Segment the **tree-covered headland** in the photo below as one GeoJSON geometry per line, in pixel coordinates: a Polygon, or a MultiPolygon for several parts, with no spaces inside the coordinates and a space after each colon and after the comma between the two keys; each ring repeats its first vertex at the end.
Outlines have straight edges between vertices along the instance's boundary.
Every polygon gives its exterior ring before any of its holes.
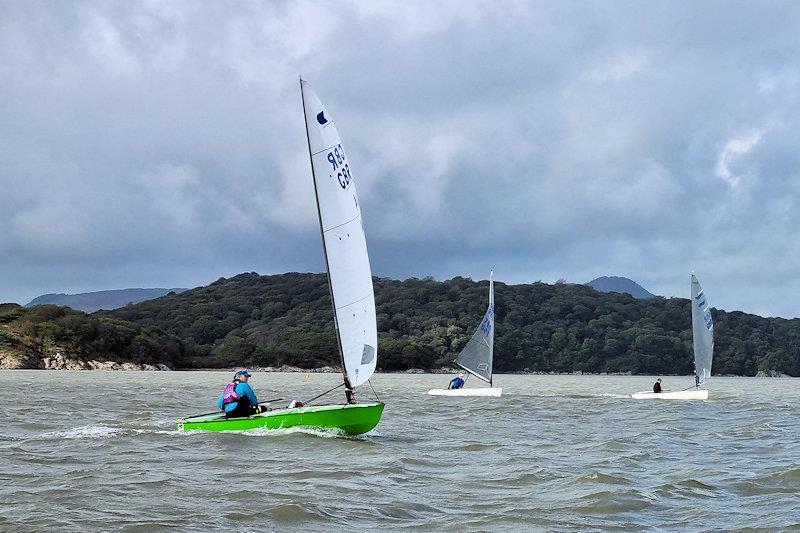
{"type": "MultiPolygon", "coordinates": [[[[496,282],[496,317],[495,368],[497,372],[538,371],[571,372],[631,372],[635,374],[691,374],[693,367],[689,300],[680,298],[656,298],[637,300],[626,294],[598,292],[588,286],[563,283],[508,285],[496,282]]],[[[308,368],[339,364],[326,275],[297,273],[265,276],[250,273],[219,280],[206,286],[100,314],[173,335],[187,344],[176,356],[175,363],[186,368],[290,365],[308,368]]],[[[460,277],[445,281],[412,278],[402,281],[376,277],[374,281],[379,337],[379,367],[386,372],[412,368],[433,369],[449,365],[475,329],[487,306],[488,283],[460,277]]],[[[800,321],[713,310],[715,333],[714,374],[756,375],[760,371],[800,375],[800,321]]]]}

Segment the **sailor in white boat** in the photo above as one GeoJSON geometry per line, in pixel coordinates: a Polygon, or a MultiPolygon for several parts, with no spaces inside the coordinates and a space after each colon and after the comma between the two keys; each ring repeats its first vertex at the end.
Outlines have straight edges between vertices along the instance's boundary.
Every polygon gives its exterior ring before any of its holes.
{"type": "Polygon", "coordinates": [[[661,382],[661,378],[658,378],[654,384],[653,387],[653,393],[661,393],[662,391],[661,382]]]}
{"type": "Polygon", "coordinates": [[[249,378],[252,375],[246,370],[240,370],[235,373],[233,381],[227,384],[218,400],[218,406],[220,410],[224,411],[226,418],[245,417],[263,412],[267,410],[266,406],[259,405],[257,398],[253,390],[248,383],[249,378]]]}
{"type": "Polygon", "coordinates": [[[700,379],[698,375],[697,374],[696,369],[694,372],[695,385],[698,389],[700,384],[700,379]]]}
{"type": "Polygon", "coordinates": [[[458,389],[462,388],[465,382],[465,376],[462,371],[458,376],[451,381],[448,386],[448,389],[458,389]]]}

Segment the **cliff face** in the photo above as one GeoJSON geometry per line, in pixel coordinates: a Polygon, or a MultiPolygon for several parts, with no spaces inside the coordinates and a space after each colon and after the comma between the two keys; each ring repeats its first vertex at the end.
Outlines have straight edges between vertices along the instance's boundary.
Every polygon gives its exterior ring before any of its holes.
{"type": "Polygon", "coordinates": [[[14,353],[0,348],[0,369],[18,369],[39,368],[39,362],[35,356],[29,356],[24,354],[14,353]]]}

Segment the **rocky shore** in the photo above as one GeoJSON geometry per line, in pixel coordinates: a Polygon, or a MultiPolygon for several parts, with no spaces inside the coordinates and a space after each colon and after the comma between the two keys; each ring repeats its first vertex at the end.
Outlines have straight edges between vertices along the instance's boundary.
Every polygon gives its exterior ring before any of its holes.
{"type": "Polygon", "coordinates": [[[31,369],[54,370],[90,370],[113,371],[168,371],[172,368],[163,363],[151,364],[143,364],[128,362],[124,362],[93,360],[84,360],[58,352],[51,356],[4,356],[0,353],[0,369],[31,369]]]}

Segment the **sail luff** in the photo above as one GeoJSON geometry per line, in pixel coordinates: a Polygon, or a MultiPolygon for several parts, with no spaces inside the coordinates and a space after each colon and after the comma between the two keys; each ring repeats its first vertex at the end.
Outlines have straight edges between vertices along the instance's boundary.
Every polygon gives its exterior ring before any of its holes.
{"type": "Polygon", "coordinates": [[[704,383],[711,375],[711,368],[713,356],[713,319],[704,293],[696,276],[692,272],[691,277],[691,303],[694,359],[695,363],[695,373],[698,385],[704,383]]]}
{"type": "Polygon", "coordinates": [[[307,137],[307,143],[309,151],[309,157],[312,174],[312,180],[314,188],[315,198],[325,263],[330,298],[331,302],[338,348],[342,369],[342,373],[348,404],[351,400],[351,395],[349,391],[351,388],[347,374],[342,346],[342,342],[338,324],[335,299],[331,278],[330,269],[321,211],[316,175],[314,168],[308,121],[306,110],[305,96],[303,88],[303,81],[300,77],[301,98],[303,107],[303,114],[307,137]]]}

